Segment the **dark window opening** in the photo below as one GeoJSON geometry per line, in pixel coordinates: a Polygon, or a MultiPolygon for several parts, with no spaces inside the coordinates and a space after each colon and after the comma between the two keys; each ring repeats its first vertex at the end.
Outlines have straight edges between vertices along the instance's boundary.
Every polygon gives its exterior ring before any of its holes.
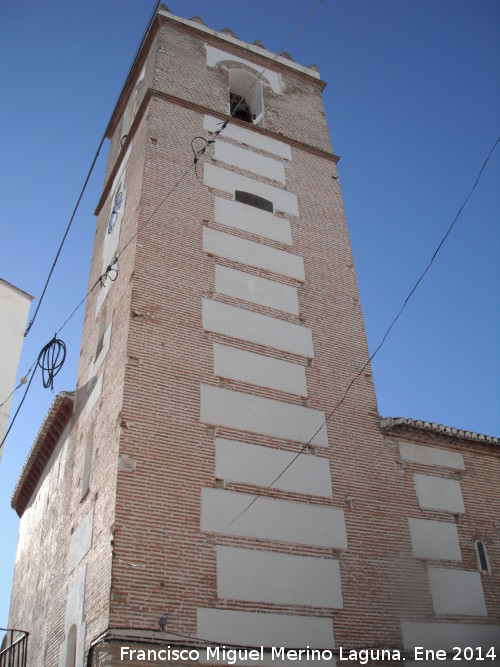
{"type": "Polygon", "coordinates": [[[480,541],[476,541],[476,548],[478,557],[479,567],[481,572],[489,572],[489,568],[488,557],[487,559],[485,544],[480,541]]]}
{"type": "Polygon", "coordinates": [[[272,202],[261,197],[247,192],[235,190],[235,201],[239,202],[273,213],[273,204],[272,202]]]}
{"type": "Polygon", "coordinates": [[[253,119],[251,112],[250,107],[246,100],[242,97],[234,93],[230,93],[230,115],[234,117],[242,120],[246,122],[251,123],[253,119]]]}

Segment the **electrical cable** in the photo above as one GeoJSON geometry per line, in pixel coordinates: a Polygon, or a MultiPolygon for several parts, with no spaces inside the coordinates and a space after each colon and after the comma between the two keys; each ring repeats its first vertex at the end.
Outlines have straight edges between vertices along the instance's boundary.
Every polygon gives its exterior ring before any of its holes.
{"type": "Polygon", "coordinates": [[[5,434],[0,444],[0,449],[2,448],[9,433],[24,402],[38,367],[42,369],[42,380],[44,388],[50,387],[53,392],[53,382],[54,378],[60,371],[64,363],[66,356],[66,346],[62,340],[57,339],[57,333],[53,339],[43,347],[38,356],[37,361],[33,364],[25,377],[31,373],[25,392],[5,434]]]}
{"type": "MultiPolygon", "coordinates": [[[[33,316],[30,321],[24,333],[24,337],[26,337],[34,323],[38,313],[52,275],[69,232],[90,178],[98,158],[106,137],[106,132],[117,104],[122,94],[127,82],[129,73],[122,86],[114,106],[113,111],[106,125],[106,128],[102,136],[90,167],[68,223],[64,234],[51,267],[43,289],[33,316]]],[[[160,5],[161,0],[156,1],[155,8],[149,21],[138,48],[134,56],[133,63],[144,43],[148,32],[160,5]]]]}
{"type": "MultiPolygon", "coordinates": [[[[450,225],[439,243],[430,260],[410,291],[397,314],[393,319],[375,350],[357,374],[353,378],[344,392],[341,398],[334,407],[326,416],[322,424],[288,464],[280,473],[265,489],[271,488],[293,464],[306,449],[310,446],[317,435],[322,430],[344,402],[353,385],[373,360],[384,344],[390,332],[400,317],[409,301],[433,263],[438,253],[448,237],[467,203],[477,186],[483,172],[493,153],[500,141],[500,136],[499,136],[490,151],[483,163],[479,171],[477,178],[450,225]]],[[[242,516],[243,516],[258,499],[263,496],[260,494],[255,494],[253,499],[230,521],[218,532],[208,537],[211,542],[221,535],[242,516]]]]}

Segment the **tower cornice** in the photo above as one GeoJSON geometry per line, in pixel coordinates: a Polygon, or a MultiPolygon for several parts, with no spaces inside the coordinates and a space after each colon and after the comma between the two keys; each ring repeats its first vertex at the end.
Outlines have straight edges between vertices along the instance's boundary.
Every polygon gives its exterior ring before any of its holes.
{"type": "Polygon", "coordinates": [[[267,69],[271,66],[274,71],[292,76],[317,88],[322,91],[328,84],[320,79],[319,72],[311,67],[306,67],[254,44],[249,44],[229,34],[211,29],[201,23],[175,16],[166,10],[160,9],[142,43],[130,70],[111,117],[106,130],[106,137],[110,139],[125,107],[139,71],[144,63],[152,43],[161,25],[170,25],[177,30],[198,38],[203,38],[208,44],[216,46],[233,55],[246,58],[257,65],[267,69]]]}

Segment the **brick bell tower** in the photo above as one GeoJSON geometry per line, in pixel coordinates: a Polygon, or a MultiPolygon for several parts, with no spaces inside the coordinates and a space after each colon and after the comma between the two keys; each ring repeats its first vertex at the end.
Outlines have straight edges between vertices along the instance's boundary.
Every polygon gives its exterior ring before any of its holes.
{"type": "Polygon", "coordinates": [[[197,645],[194,638],[247,647],[399,646],[408,586],[400,584],[412,566],[399,558],[399,547],[408,526],[397,505],[404,494],[391,451],[384,445],[370,370],[361,375],[338,410],[324,422],[369,356],[336,166],[322,104],[323,83],[317,70],[238,39],[229,31],[214,32],[197,19],[184,20],[161,8],[136,59],[109,126],[110,151],[98,216],[89,283],[92,287],[119,254],[107,280],[88,297],[68,456],[70,472],[57,488],[71,528],[57,549],[63,566],[52,581],[52,615],[47,614],[47,634],[57,638],[45,645],[45,664],[74,664],[81,665],[88,652],[101,664],[120,664],[120,646],[197,645]],[[205,145],[204,140],[215,139],[193,168],[193,155],[205,145]]]}

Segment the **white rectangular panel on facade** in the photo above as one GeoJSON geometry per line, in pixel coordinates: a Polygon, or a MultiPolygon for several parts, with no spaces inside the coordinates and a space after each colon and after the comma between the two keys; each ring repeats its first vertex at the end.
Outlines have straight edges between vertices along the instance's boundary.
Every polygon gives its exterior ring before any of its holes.
{"type": "Polygon", "coordinates": [[[414,474],[414,481],[419,504],[423,508],[441,510],[456,513],[464,513],[465,511],[460,485],[458,481],[438,477],[419,474],[414,474]]]}
{"type": "Polygon", "coordinates": [[[222,198],[216,196],[214,200],[214,219],[217,223],[262,237],[289,245],[293,245],[290,222],[286,219],[275,216],[273,213],[239,202],[222,198]]]}
{"type": "Polygon", "coordinates": [[[266,447],[220,438],[216,438],[216,477],[230,481],[252,484],[259,486],[270,486],[283,470],[287,469],[273,485],[273,488],[285,490],[294,492],[328,497],[332,497],[331,475],[328,459],[313,455],[301,454],[297,457],[297,453],[288,451],[266,447]]]}
{"type": "MultiPolygon", "coordinates": [[[[279,156],[289,160],[293,159],[290,146],[280,141],[264,135],[253,129],[248,129],[229,123],[223,131],[223,136],[235,140],[239,142],[279,156]]],[[[204,129],[211,132],[215,132],[219,130],[222,124],[220,119],[205,115],[204,120],[204,129]]]]}
{"type": "Polygon", "coordinates": [[[201,385],[200,419],[204,423],[275,437],[305,444],[311,441],[311,445],[322,446],[328,446],[328,439],[324,412],[250,394],[223,389],[206,385],[201,385]]]}
{"type": "Polygon", "coordinates": [[[255,242],[209,228],[203,227],[203,250],[208,253],[234,261],[270,271],[303,282],[305,278],[304,271],[304,263],[302,257],[255,242]]]}
{"type": "Polygon", "coordinates": [[[90,512],[83,518],[78,526],[74,531],[71,537],[68,565],[68,572],[71,572],[81,561],[90,549],[92,542],[94,509],[93,507],[90,512]]]}
{"type": "Polygon", "coordinates": [[[302,396],[307,396],[307,388],[305,370],[304,366],[231,347],[214,343],[214,375],[222,378],[231,379],[255,385],[283,391],[302,396]]]}
{"type": "Polygon", "coordinates": [[[97,380],[87,400],[85,408],[85,412],[86,418],[90,415],[100,396],[102,392],[104,374],[102,373],[97,380]]]}
{"type": "Polygon", "coordinates": [[[232,165],[279,182],[285,185],[285,172],[282,163],[269,157],[265,157],[257,153],[220,140],[215,143],[214,156],[216,160],[232,165]]]}
{"type": "Polygon", "coordinates": [[[111,322],[104,333],[103,339],[103,343],[102,348],[97,358],[92,362],[90,366],[89,379],[96,375],[100,368],[110,348],[112,326],[111,322]]]}
{"type": "Polygon", "coordinates": [[[202,325],[205,330],[262,345],[309,358],[314,356],[311,330],[309,328],[291,323],[234,306],[203,298],[202,307],[202,325]]]}
{"type": "Polygon", "coordinates": [[[202,488],[201,527],[203,531],[250,537],[338,549],[347,549],[347,539],[344,514],[343,510],[327,506],[310,505],[302,502],[288,501],[266,497],[259,497],[248,510],[244,511],[256,496],[250,494],[226,491],[221,489],[202,488]],[[240,518],[231,523],[241,513],[240,518]]]}
{"type": "Polygon", "coordinates": [[[263,183],[256,179],[241,175],[229,170],[221,168],[211,164],[206,163],[204,166],[204,184],[209,187],[233,194],[237,189],[246,192],[262,197],[272,202],[274,211],[278,210],[295,216],[299,215],[297,198],[295,194],[283,189],[263,183]]]}
{"type": "Polygon", "coordinates": [[[481,576],[479,572],[442,568],[428,567],[429,585],[435,614],[446,614],[455,615],[460,614],[486,616],[487,612],[481,580],[481,576]]]}
{"type": "Polygon", "coordinates": [[[439,521],[421,519],[409,518],[409,527],[412,545],[412,554],[418,558],[438,560],[442,560],[461,561],[461,552],[456,524],[439,521]]]}
{"type": "Polygon", "coordinates": [[[312,647],[317,648],[334,648],[333,624],[330,618],[270,613],[248,612],[220,609],[198,608],[197,615],[197,637],[216,643],[224,643],[244,646],[300,648],[312,647]]]}
{"type": "Polygon", "coordinates": [[[296,288],[227,267],[216,265],[215,270],[215,292],[222,294],[295,315],[299,314],[298,294],[296,288]]]}
{"type": "Polygon", "coordinates": [[[339,564],[338,560],[278,553],[269,551],[217,546],[217,593],[219,598],[249,601],[331,608],[342,608],[343,604],[339,564]]]}
{"type": "MultiPolygon", "coordinates": [[[[452,651],[454,647],[481,647],[486,650],[492,647],[500,646],[500,625],[489,625],[466,623],[444,622],[414,622],[409,621],[401,623],[404,648],[409,649],[419,646],[434,650],[452,651]]],[[[424,661],[419,664],[425,665],[424,661]]]]}
{"type": "Polygon", "coordinates": [[[399,445],[401,459],[405,461],[409,461],[426,465],[432,465],[451,468],[464,471],[465,467],[463,457],[460,453],[437,448],[401,442],[399,445]]]}

